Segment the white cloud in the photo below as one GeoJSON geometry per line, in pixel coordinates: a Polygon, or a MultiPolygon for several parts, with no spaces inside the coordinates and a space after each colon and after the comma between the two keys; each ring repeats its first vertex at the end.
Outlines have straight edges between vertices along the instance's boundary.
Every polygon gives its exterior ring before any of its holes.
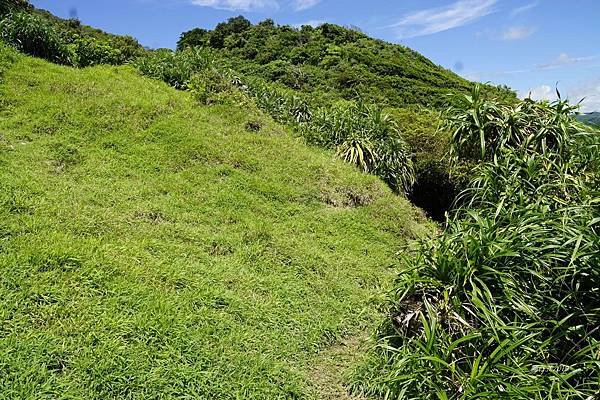
{"type": "Polygon", "coordinates": [[[503,32],[502,37],[505,40],[518,40],[526,38],[534,34],[537,29],[533,27],[519,26],[515,26],[509,28],[503,32]]]}
{"type": "Polygon", "coordinates": [[[538,70],[555,69],[569,65],[576,64],[596,59],[598,56],[597,55],[593,56],[579,57],[572,57],[565,53],[561,53],[556,59],[548,63],[535,65],[538,70]]]}
{"type": "MultiPolygon", "coordinates": [[[[600,112],[600,77],[582,82],[565,92],[561,91],[561,97],[568,99],[571,104],[581,103],[580,111],[585,113],[597,111],[600,112]]],[[[519,98],[525,98],[530,97],[534,100],[539,101],[544,100],[553,101],[557,99],[556,89],[548,85],[540,85],[529,90],[518,92],[519,98]]]]}
{"type": "Polygon", "coordinates": [[[526,91],[522,91],[518,93],[519,97],[523,99],[528,97],[534,100],[538,101],[547,100],[552,101],[557,98],[555,89],[548,85],[541,85],[526,91]]]}
{"type": "Polygon", "coordinates": [[[539,5],[539,1],[536,1],[531,3],[515,8],[511,11],[511,16],[514,17],[527,12],[535,8],[539,5]]]}
{"type": "Polygon", "coordinates": [[[498,0],[460,0],[448,6],[428,9],[412,13],[405,16],[398,22],[388,27],[396,29],[400,38],[407,38],[433,34],[462,26],[494,12],[494,6],[498,0]]]}
{"type": "Polygon", "coordinates": [[[573,104],[581,101],[581,112],[600,112],[600,77],[588,81],[583,82],[570,91],[569,98],[573,104]]]}
{"type": "Polygon", "coordinates": [[[294,6],[296,11],[305,10],[315,6],[316,5],[322,1],[320,0],[294,0],[294,6]]]}
{"type": "Polygon", "coordinates": [[[272,8],[276,9],[280,7],[281,3],[285,3],[286,5],[291,7],[296,11],[306,10],[319,4],[322,0],[286,0],[285,2],[281,0],[189,0],[192,4],[200,6],[216,8],[217,9],[250,11],[259,9],[272,8]]]}
{"type": "Polygon", "coordinates": [[[303,26],[308,25],[306,26],[311,26],[314,28],[318,27],[321,25],[325,24],[327,22],[324,20],[310,20],[303,22],[292,25],[296,28],[300,28],[303,26]]]}
{"type": "Polygon", "coordinates": [[[249,11],[257,9],[266,8],[278,8],[278,3],[274,0],[191,0],[191,3],[195,5],[215,8],[219,9],[232,10],[238,10],[249,11]]]}

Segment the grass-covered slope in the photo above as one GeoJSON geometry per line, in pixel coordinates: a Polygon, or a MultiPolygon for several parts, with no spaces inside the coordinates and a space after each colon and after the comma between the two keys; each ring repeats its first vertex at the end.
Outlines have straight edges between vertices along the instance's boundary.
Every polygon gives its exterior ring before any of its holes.
{"type": "Polygon", "coordinates": [[[78,70],[19,55],[0,46],[0,334],[0,398],[134,399],[177,398],[243,399],[318,398],[323,391],[318,382],[332,382],[331,368],[319,369],[327,347],[364,329],[371,331],[377,319],[371,299],[382,292],[393,273],[398,245],[421,230],[415,210],[376,178],[362,173],[325,151],[307,146],[255,111],[229,106],[200,107],[188,93],[175,91],[163,83],[143,78],[129,67],[95,67],[78,70]],[[262,120],[263,128],[255,133],[244,128],[250,118],[262,120]]]}

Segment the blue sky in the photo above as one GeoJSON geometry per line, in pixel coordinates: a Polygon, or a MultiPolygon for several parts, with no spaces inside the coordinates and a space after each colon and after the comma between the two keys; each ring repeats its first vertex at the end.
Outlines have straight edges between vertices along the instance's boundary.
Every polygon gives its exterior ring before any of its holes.
{"type": "Polygon", "coordinates": [[[368,1],[314,0],[32,0],[35,6],[46,9],[61,17],[77,16],[84,23],[115,33],[133,35],[144,45],[152,47],[174,47],[180,33],[195,27],[211,28],[229,17],[243,14],[254,23],[272,17],[277,23],[294,25],[326,22],[357,26],[369,35],[413,48],[439,64],[473,80],[489,81],[498,84],[505,84],[518,91],[522,97],[531,93],[535,99],[553,98],[557,84],[562,94],[575,102],[586,96],[583,111],[600,111],[600,0],[372,0],[368,1]]]}

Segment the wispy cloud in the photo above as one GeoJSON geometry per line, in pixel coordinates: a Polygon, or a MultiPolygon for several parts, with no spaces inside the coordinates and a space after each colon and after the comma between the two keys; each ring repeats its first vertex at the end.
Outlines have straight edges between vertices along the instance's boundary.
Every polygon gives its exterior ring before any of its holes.
{"type": "Polygon", "coordinates": [[[600,112],[600,76],[584,82],[582,82],[570,91],[569,96],[570,100],[575,103],[581,102],[581,112],[600,112]]]}
{"type": "Polygon", "coordinates": [[[299,11],[308,9],[313,7],[322,1],[320,0],[294,0],[294,7],[296,11],[299,11]]]}
{"type": "Polygon", "coordinates": [[[396,29],[400,38],[407,38],[428,35],[459,27],[467,24],[492,13],[495,11],[494,6],[498,0],[459,0],[447,6],[423,10],[406,15],[398,22],[387,27],[396,29]]]}
{"type": "MultiPolygon", "coordinates": [[[[589,80],[583,81],[566,91],[560,90],[562,98],[567,98],[571,104],[580,104],[580,111],[586,113],[595,111],[600,112],[600,76],[589,80]]],[[[558,98],[555,87],[548,85],[541,85],[518,93],[520,98],[531,98],[537,101],[545,100],[552,101],[558,98]]]]}
{"type": "Polygon", "coordinates": [[[539,5],[539,1],[536,1],[531,3],[515,8],[511,11],[511,16],[514,17],[525,13],[535,8],[539,5]]]}
{"type": "Polygon", "coordinates": [[[239,10],[244,11],[250,11],[262,9],[277,9],[281,7],[289,7],[296,11],[306,10],[315,6],[323,0],[188,0],[193,4],[199,6],[235,11],[239,10]]]}
{"type": "Polygon", "coordinates": [[[536,70],[542,70],[555,69],[575,64],[583,63],[584,62],[591,61],[598,58],[598,55],[581,57],[572,57],[565,53],[562,53],[554,60],[548,63],[540,64],[536,65],[536,70]]]}
{"type": "Polygon", "coordinates": [[[297,28],[301,28],[303,26],[311,26],[315,28],[326,23],[326,21],[324,20],[309,20],[303,22],[294,24],[293,27],[297,28]]]}
{"type": "Polygon", "coordinates": [[[518,96],[521,98],[530,98],[536,101],[548,100],[549,101],[555,100],[557,97],[555,89],[548,85],[541,85],[530,89],[518,92],[518,96]]]}
{"type": "Polygon", "coordinates": [[[191,3],[195,5],[216,8],[216,9],[235,10],[249,11],[257,9],[268,8],[278,8],[278,2],[274,0],[191,0],[191,3]]]}
{"type": "Polygon", "coordinates": [[[535,33],[536,29],[535,27],[519,26],[514,26],[509,28],[502,33],[502,39],[511,41],[514,40],[520,40],[529,37],[535,33]]]}

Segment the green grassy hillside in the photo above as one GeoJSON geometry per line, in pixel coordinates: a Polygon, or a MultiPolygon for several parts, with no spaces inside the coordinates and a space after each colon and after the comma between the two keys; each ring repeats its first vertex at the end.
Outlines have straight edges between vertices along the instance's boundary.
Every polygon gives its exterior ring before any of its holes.
{"type": "Polygon", "coordinates": [[[372,331],[379,318],[372,300],[386,290],[395,272],[395,253],[406,240],[424,231],[420,215],[403,198],[396,196],[375,177],[366,175],[321,149],[308,147],[253,108],[220,105],[201,108],[190,94],[142,77],[130,67],[93,67],[78,70],[19,55],[0,46],[0,380],[1,398],[145,399],[160,398],[259,399],[319,398],[332,390],[323,383],[339,382],[343,368],[334,368],[328,348],[349,337],[372,331]],[[249,121],[260,121],[259,132],[244,129],[249,121]]]}

